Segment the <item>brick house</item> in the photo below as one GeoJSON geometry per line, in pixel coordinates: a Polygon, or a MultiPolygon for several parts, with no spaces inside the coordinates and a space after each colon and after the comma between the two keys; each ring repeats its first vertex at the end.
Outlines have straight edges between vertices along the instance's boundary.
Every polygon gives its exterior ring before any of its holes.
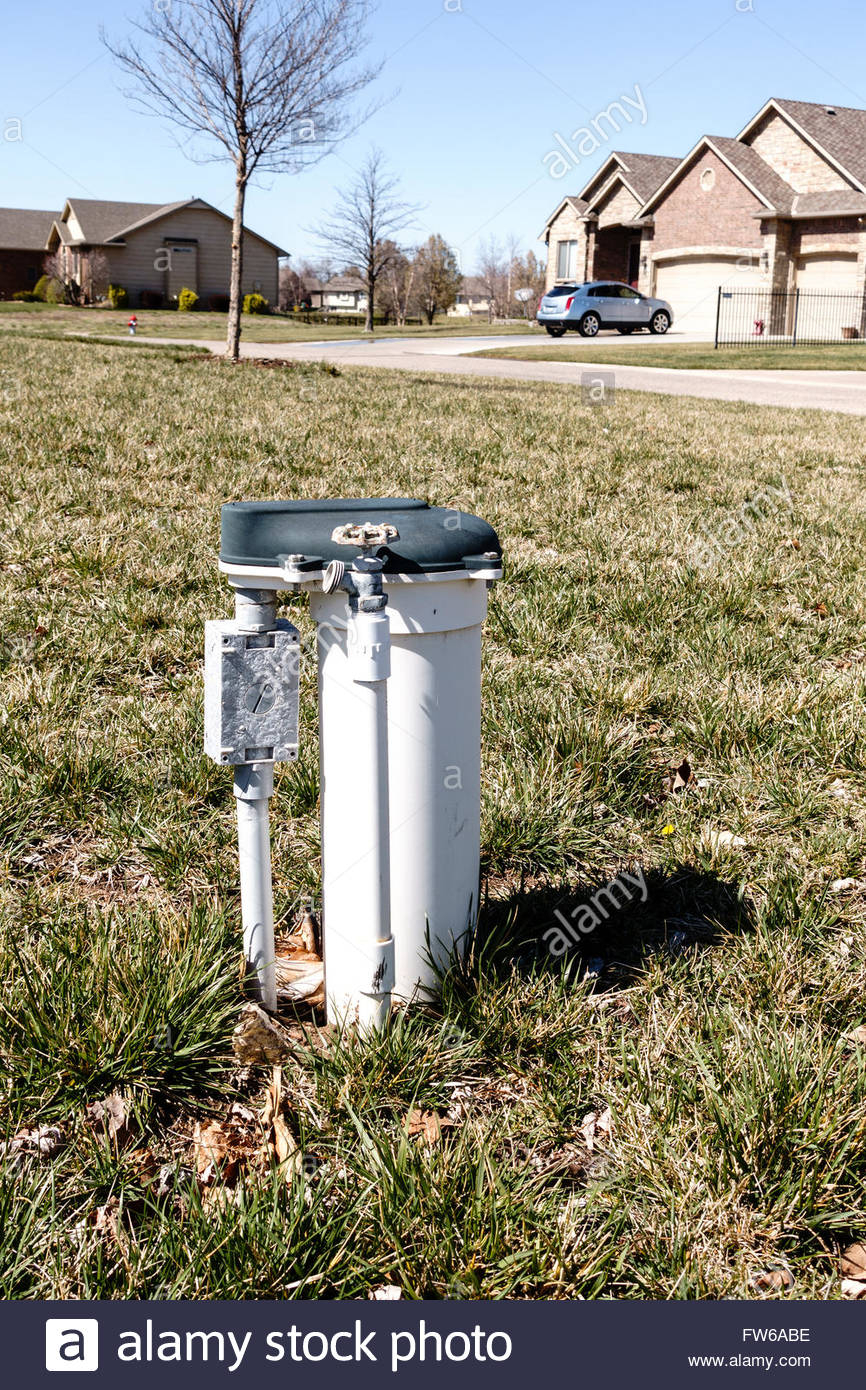
{"type": "Polygon", "coordinates": [[[681,161],[614,153],[576,198],[564,199],[542,233],[548,245],[547,286],[559,280],[605,278],[635,282],[640,291],[670,300],[679,327],[706,334],[713,331],[719,287],[866,292],[866,111],[771,98],[736,137],[703,136],[681,161]],[[648,192],[647,185],[656,173],[662,175],[648,192]],[[642,171],[638,160],[653,160],[642,171]]]}
{"type": "Polygon", "coordinates": [[[42,274],[48,239],[56,214],[52,211],[0,208],[0,299],[10,299],[16,291],[31,290],[42,274]]]}
{"type": "MultiPolygon", "coordinates": [[[[0,241],[11,239],[3,234],[4,223],[9,222],[13,239],[23,240],[25,230],[30,237],[29,262],[22,247],[0,247],[0,286],[6,298],[16,290],[29,288],[41,272],[46,254],[58,252],[64,277],[78,286],[87,301],[98,296],[91,272],[98,258],[102,262],[107,280],[128,290],[131,305],[140,306],[143,295],[155,302],[172,299],[183,287],[194,290],[205,305],[211,297],[222,297],[228,294],[231,257],[231,218],[200,199],[192,198],[165,205],[81,199],[67,199],[60,214],[27,213],[14,209],[0,209],[0,241]],[[37,276],[32,276],[32,264],[37,265],[37,276]]],[[[278,293],[278,259],[287,253],[266,239],[245,228],[242,293],[259,292],[275,305],[278,293]]]]}

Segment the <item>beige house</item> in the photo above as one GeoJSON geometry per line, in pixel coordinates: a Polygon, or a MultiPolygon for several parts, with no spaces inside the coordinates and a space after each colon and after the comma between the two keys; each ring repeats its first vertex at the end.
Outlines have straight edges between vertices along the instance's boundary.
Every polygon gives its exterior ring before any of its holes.
{"type": "Polygon", "coordinates": [[[465,276],[462,281],[461,287],[456,296],[454,304],[447,309],[447,316],[458,317],[489,316],[491,302],[489,293],[480,278],[465,276]]]}
{"type": "MultiPolygon", "coordinates": [[[[93,298],[97,287],[92,284],[93,251],[106,259],[108,281],[126,288],[132,305],[171,301],[184,287],[195,291],[205,306],[210,299],[221,299],[228,295],[231,259],[231,218],[201,199],[193,198],[165,205],[100,201],[75,198],[67,201],[49,231],[45,251],[59,253],[66,277],[80,286],[86,299],[93,298]]],[[[288,253],[249,229],[245,229],[242,292],[259,292],[274,305],[278,300],[278,259],[288,253]]]]}
{"type": "Polygon", "coordinates": [[[553,213],[542,234],[548,245],[547,286],[564,280],[613,279],[625,281],[672,303],[677,327],[712,335],[720,290],[814,290],[863,296],[866,291],[866,110],[770,98],[736,137],[703,135],[683,159],[614,153],[577,196],[565,199],[553,213]]]}

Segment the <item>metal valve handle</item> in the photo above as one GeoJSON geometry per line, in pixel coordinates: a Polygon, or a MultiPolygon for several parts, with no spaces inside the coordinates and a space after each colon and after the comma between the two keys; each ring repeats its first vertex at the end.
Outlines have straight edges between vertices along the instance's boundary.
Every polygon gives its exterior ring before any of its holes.
{"type": "Polygon", "coordinates": [[[357,523],[347,523],[334,529],[331,536],[333,542],[343,545],[353,544],[365,548],[379,547],[399,538],[399,533],[397,527],[389,523],[376,524],[371,522],[357,523]]]}

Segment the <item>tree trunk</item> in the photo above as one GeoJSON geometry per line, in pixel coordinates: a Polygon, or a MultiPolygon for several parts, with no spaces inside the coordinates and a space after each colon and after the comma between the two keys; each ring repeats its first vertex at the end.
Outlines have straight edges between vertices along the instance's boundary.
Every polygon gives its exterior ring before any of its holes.
{"type": "Polygon", "coordinates": [[[366,311],[365,332],[372,333],[374,325],[374,307],[375,285],[375,279],[372,275],[368,274],[367,279],[367,302],[366,311]]]}
{"type": "Polygon", "coordinates": [[[232,229],[231,264],[226,349],[226,355],[232,363],[238,362],[241,331],[241,297],[243,262],[243,223],[246,181],[245,170],[239,166],[236,175],[236,189],[232,229]]]}

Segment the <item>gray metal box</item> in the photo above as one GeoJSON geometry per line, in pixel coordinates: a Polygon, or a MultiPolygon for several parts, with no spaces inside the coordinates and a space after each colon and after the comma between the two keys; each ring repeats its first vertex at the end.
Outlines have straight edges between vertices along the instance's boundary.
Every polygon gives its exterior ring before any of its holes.
{"type": "Polygon", "coordinates": [[[205,622],[205,753],[217,762],[228,765],[289,760],[297,758],[299,707],[299,632],[291,623],[279,619],[274,629],[261,633],[241,632],[233,619],[205,622]]]}

